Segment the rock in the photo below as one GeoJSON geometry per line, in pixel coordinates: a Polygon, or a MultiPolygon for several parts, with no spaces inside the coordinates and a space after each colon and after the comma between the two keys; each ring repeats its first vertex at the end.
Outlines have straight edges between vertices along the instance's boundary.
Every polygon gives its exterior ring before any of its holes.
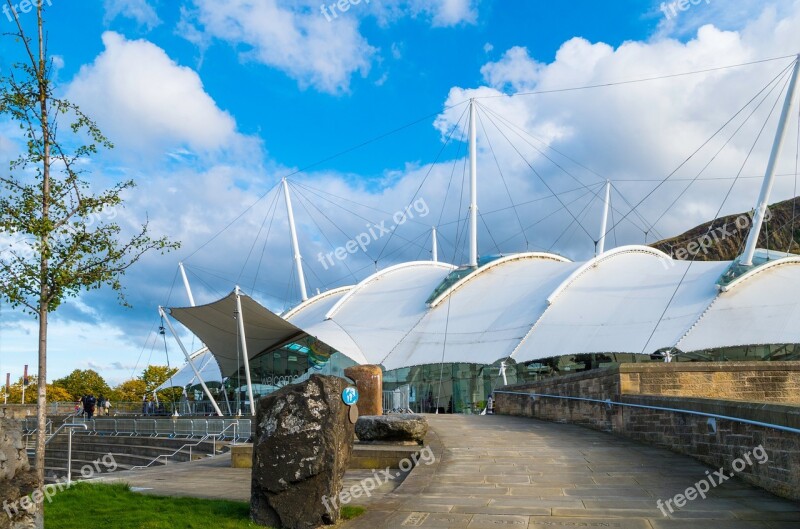
{"type": "Polygon", "coordinates": [[[35,505],[30,500],[29,495],[37,490],[38,485],[35,472],[30,466],[22,436],[21,424],[15,420],[0,418],[0,503],[2,507],[0,514],[0,529],[25,529],[42,527],[42,517],[35,505]]]}
{"type": "Polygon", "coordinates": [[[360,414],[365,415],[383,415],[383,384],[382,386],[383,373],[380,366],[372,365],[356,365],[348,368],[344,370],[344,374],[355,382],[359,393],[359,400],[357,404],[360,414]]]}
{"type": "Polygon", "coordinates": [[[423,416],[415,414],[396,414],[383,416],[361,416],[356,423],[355,430],[359,440],[363,442],[388,441],[412,441],[422,445],[428,430],[428,423],[423,416]]]}
{"type": "Polygon", "coordinates": [[[336,523],[340,516],[337,499],[342,487],[342,479],[349,462],[354,440],[354,429],[348,418],[348,406],[342,401],[341,393],[350,383],[343,378],[313,375],[307,381],[283,387],[258,402],[253,452],[253,466],[251,488],[251,517],[256,524],[293,529],[308,529],[336,523]]]}

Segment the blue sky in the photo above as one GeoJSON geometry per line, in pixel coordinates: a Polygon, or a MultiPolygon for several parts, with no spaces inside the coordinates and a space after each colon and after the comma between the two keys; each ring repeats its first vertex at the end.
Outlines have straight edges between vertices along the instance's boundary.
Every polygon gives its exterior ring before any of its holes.
{"type": "MultiPolygon", "coordinates": [[[[273,188],[282,177],[419,119],[409,128],[290,177],[310,289],[324,289],[351,283],[379,268],[407,259],[430,258],[424,233],[433,225],[441,227],[443,259],[459,262],[463,256],[463,242],[456,243],[464,213],[461,179],[464,153],[459,119],[466,99],[485,96],[481,144],[481,254],[543,249],[580,259],[592,256],[592,242],[572,220],[577,215],[590,232],[599,221],[599,204],[589,197],[566,193],[579,184],[598,192],[606,176],[615,182],[615,199],[622,214],[625,200],[636,203],[790,61],[786,59],[716,73],[592,91],[513,97],[509,94],[646,78],[786,56],[800,52],[800,1],[702,0],[668,18],[659,2],[639,0],[552,2],[513,0],[375,0],[355,4],[330,22],[311,0],[109,0],[79,3],[54,0],[48,10],[49,49],[55,60],[59,90],[93,116],[117,147],[87,163],[96,187],[128,177],[139,183],[115,218],[130,230],[149,216],[153,229],[183,242],[183,249],[167,256],[149,255],[124,278],[134,310],[117,307],[113,292],[92,292],[66,304],[51,325],[51,376],[60,377],[75,368],[95,368],[115,384],[151,363],[165,363],[164,344],[154,331],[157,305],[186,305],[186,297],[176,276],[177,262],[185,259],[198,301],[209,302],[238,284],[273,310],[283,310],[300,299],[292,278],[285,214],[273,188]],[[329,269],[316,258],[364,230],[364,221],[380,222],[415,198],[423,198],[432,213],[329,269]],[[574,180],[530,153],[547,185],[533,177],[500,132],[504,117],[594,171],[572,165],[574,180]],[[572,209],[565,213],[549,191],[560,193],[572,209]],[[453,128],[455,140],[444,141],[453,128]]],[[[672,236],[716,214],[751,208],[759,184],[753,178],[742,182],[724,203],[726,179],[697,184],[667,209],[682,189],[679,184],[665,186],[638,210],[660,236],[672,236]]],[[[0,328],[0,372],[21,373],[23,363],[35,366],[35,322],[3,306],[0,328]]],[[[736,174],[767,113],[761,112],[706,173],[724,179],[736,174]]],[[[20,146],[11,124],[0,121],[0,160],[4,165],[20,146]]],[[[772,134],[766,134],[743,169],[748,176],[762,173],[772,134]]],[[[0,68],[5,73],[21,55],[12,38],[0,39],[0,68]]],[[[615,244],[644,242],[642,228],[634,223],[620,223],[615,244]]],[[[792,180],[784,177],[776,188],[776,200],[792,196],[792,180]]],[[[697,173],[711,155],[687,165],[685,178],[697,173]]],[[[785,175],[793,171],[791,148],[780,168],[785,175]]],[[[167,344],[170,363],[181,363],[176,346],[167,344]]],[[[12,27],[0,13],[0,29],[12,27]]],[[[34,15],[20,15],[29,27],[34,15]]]]}

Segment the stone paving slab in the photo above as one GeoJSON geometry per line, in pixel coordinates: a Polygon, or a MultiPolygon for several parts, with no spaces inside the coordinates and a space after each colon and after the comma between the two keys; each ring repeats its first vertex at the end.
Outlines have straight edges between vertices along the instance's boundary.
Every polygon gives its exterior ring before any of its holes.
{"type": "Polygon", "coordinates": [[[709,492],[707,499],[687,503],[685,507],[663,515],[655,502],[666,501],[704,477],[707,467],[688,457],[576,426],[543,422],[532,419],[494,416],[427,415],[431,430],[427,442],[437,456],[435,464],[418,466],[401,485],[372,502],[366,515],[344,524],[343,529],[401,529],[407,527],[425,527],[471,529],[498,528],[542,529],[551,528],[682,529],[800,529],[800,504],[779,498],[733,478],[709,492]]]}

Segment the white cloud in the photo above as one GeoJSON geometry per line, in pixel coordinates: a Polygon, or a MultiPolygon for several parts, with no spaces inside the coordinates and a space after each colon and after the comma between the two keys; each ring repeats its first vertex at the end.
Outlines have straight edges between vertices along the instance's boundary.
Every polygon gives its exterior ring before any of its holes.
{"type": "Polygon", "coordinates": [[[341,17],[331,23],[320,13],[317,4],[312,10],[305,5],[289,7],[276,0],[194,0],[195,10],[184,13],[183,32],[195,42],[199,40],[199,27],[208,36],[226,41],[237,47],[243,60],[259,62],[282,70],[304,87],[312,86],[324,92],[336,93],[349,90],[350,78],[355,74],[365,75],[369,72],[372,58],[376,51],[358,31],[358,17],[341,17]]]}
{"type": "Polygon", "coordinates": [[[105,23],[108,24],[116,18],[120,16],[131,19],[148,29],[152,29],[162,23],[154,9],[148,2],[148,0],[104,0],[105,16],[105,23]]]}
{"type": "Polygon", "coordinates": [[[409,17],[414,18],[420,18],[430,23],[432,27],[450,27],[468,24],[476,24],[478,17],[477,0],[384,0],[371,3],[369,7],[370,12],[376,16],[380,24],[385,25],[400,19],[409,17]]]}
{"type": "MultiPolygon", "coordinates": [[[[500,93],[543,92],[679,73],[788,55],[798,52],[796,36],[800,30],[800,2],[794,1],[792,11],[782,18],[776,15],[779,11],[768,5],[738,31],[723,31],[712,25],[701,26],[694,37],[684,42],[663,37],[625,43],[616,48],[574,37],[560,47],[553,62],[540,63],[524,48],[512,47],[497,61],[486,64],[481,70],[488,87],[452,90],[445,104],[451,105],[472,97],[497,96],[479,102],[603,175],[615,180],[635,180],[618,185],[634,203],[657,184],[653,182],[640,183],[636,180],[664,178],[708,138],[792,59],[698,75],[614,87],[510,97],[500,93]]],[[[661,235],[673,235],[711,218],[717,211],[731,181],[695,184],[656,226],[661,235]]],[[[731,178],[738,173],[777,95],[773,95],[702,176],[731,178]]],[[[550,171],[552,187],[562,190],[577,183],[561,172],[507,128],[505,132],[542,172],[550,171]]],[[[660,216],[687,183],[668,183],[642,205],[641,211],[651,222],[660,216]]],[[[759,182],[754,179],[740,180],[724,207],[723,214],[750,209],[756,200],[759,182]]],[[[744,170],[745,175],[763,174],[777,121],[774,115],[744,170]]],[[[718,139],[679,172],[677,178],[695,177],[725,141],[718,139]]],[[[792,173],[796,135],[793,128],[780,171],[792,173]]],[[[773,202],[792,196],[791,179],[784,178],[774,191],[773,202]]],[[[441,131],[455,123],[461,108],[446,111],[437,123],[441,131]]],[[[571,165],[584,182],[602,181],[599,177],[571,165]]],[[[511,163],[520,156],[512,151],[501,156],[501,163],[511,163]]],[[[488,125],[496,148],[506,142],[488,125]]],[[[627,242],[643,242],[643,236],[628,232],[627,242]]],[[[720,138],[728,139],[734,130],[730,127],[720,138]]],[[[491,156],[484,142],[482,155],[491,156]]],[[[706,8],[705,3],[692,9],[706,8]]]]}
{"type": "Polygon", "coordinates": [[[208,153],[230,147],[241,139],[237,133],[235,120],[229,113],[219,109],[214,101],[204,90],[202,81],[195,71],[177,64],[160,48],[146,40],[128,40],[116,32],[106,32],[103,36],[105,49],[92,64],[82,67],[67,89],[67,97],[78,104],[84,112],[96,119],[101,129],[120,148],[138,155],[163,153],[174,148],[185,147],[200,153],[208,153]]]}
{"type": "MultiPolygon", "coordinates": [[[[281,0],[192,0],[193,9],[182,9],[178,30],[181,35],[204,51],[212,39],[219,39],[236,47],[242,60],[258,62],[280,70],[297,81],[302,88],[312,87],[320,91],[335,94],[348,92],[353,76],[367,77],[374,61],[380,57],[380,50],[370,44],[360,30],[361,20],[373,16],[384,26],[406,17],[422,18],[433,27],[449,27],[477,22],[477,0],[383,0],[379,2],[345,2],[346,10],[341,10],[336,2],[318,2],[314,0],[299,0],[292,2],[281,0]]],[[[393,46],[390,52],[397,58],[397,49],[393,46]]]]}

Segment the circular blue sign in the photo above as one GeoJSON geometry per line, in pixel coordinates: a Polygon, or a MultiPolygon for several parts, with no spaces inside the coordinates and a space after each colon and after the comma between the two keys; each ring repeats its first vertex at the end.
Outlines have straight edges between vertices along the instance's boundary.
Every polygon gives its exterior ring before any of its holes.
{"type": "Polygon", "coordinates": [[[359,398],[359,394],[357,388],[353,387],[348,387],[343,390],[342,395],[342,399],[345,404],[349,406],[356,404],[359,398]]]}

